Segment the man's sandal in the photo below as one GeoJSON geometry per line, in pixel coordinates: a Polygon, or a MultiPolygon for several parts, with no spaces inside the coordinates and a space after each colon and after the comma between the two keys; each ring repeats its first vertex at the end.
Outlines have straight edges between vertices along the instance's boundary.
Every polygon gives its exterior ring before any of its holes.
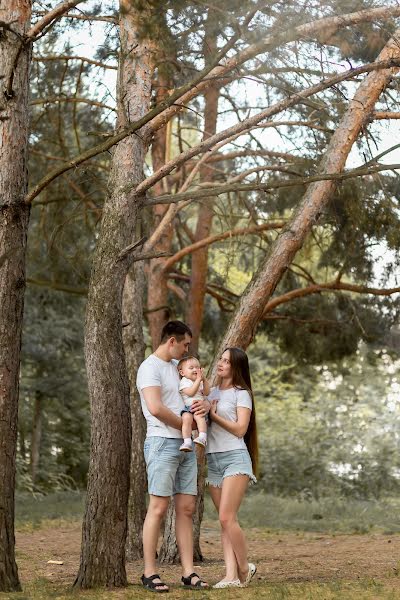
{"type": "Polygon", "coordinates": [[[157,574],[152,575],[149,577],[147,577],[143,574],[141,578],[142,583],[144,587],[153,592],[160,593],[164,593],[169,592],[168,586],[162,582],[160,576],[157,574]],[[155,582],[154,579],[160,579],[160,582],[155,582]],[[165,587],[167,589],[160,589],[165,587]]]}
{"type": "Polygon", "coordinates": [[[197,590],[201,589],[205,589],[209,587],[207,583],[201,580],[197,573],[193,572],[189,576],[185,577],[184,578],[183,575],[181,579],[183,587],[192,589],[197,590]],[[194,583],[192,583],[193,578],[197,578],[199,580],[194,583]]]}

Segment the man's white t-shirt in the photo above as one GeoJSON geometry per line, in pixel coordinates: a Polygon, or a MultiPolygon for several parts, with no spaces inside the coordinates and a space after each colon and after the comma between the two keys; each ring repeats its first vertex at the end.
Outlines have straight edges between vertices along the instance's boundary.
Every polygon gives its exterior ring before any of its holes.
{"type": "Polygon", "coordinates": [[[140,395],[142,410],[147,423],[147,437],[151,437],[158,436],[168,438],[182,438],[181,431],[165,424],[150,413],[143,396],[142,390],[147,387],[157,386],[161,388],[161,403],[179,417],[184,407],[184,403],[180,395],[179,390],[180,379],[177,368],[177,361],[172,360],[168,362],[163,360],[152,354],[148,358],[143,361],[138,370],[136,384],[140,395]]]}
{"type": "MultiPolygon", "coordinates": [[[[252,400],[248,391],[243,389],[231,388],[225,390],[221,390],[217,387],[212,388],[208,397],[209,401],[217,400],[217,414],[223,418],[237,423],[237,407],[243,407],[252,410],[252,400]]],[[[224,452],[239,449],[246,449],[244,438],[240,438],[229,432],[214,421],[212,421],[208,431],[207,453],[224,452]]]]}
{"type": "Polygon", "coordinates": [[[203,389],[203,382],[201,382],[196,394],[192,396],[185,394],[182,390],[192,387],[194,383],[193,381],[183,376],[180,381],[179,388],[180,393],[186,407],[191,407],[195,400],[204,400],[203,389]]]}

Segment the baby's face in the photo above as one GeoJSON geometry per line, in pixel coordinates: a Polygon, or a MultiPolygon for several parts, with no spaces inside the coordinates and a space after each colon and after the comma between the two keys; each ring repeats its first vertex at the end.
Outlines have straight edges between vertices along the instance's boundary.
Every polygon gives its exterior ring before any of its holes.
{"type": "Polygon", "coordinates": [[[197,377],[200,372],[200,364],[198,360],[194,359],[190,359],[183,364],[179,371],[181,375],[187,378],[192,381],[195,381],[197,377]]]}

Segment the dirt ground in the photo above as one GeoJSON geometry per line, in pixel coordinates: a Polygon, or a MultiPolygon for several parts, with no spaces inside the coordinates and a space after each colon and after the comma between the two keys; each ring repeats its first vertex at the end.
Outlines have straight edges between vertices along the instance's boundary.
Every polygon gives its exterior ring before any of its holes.
{"type": "MultiPolygon", "coordinates": [[[[249,529],[248,534],[250,559],[258,565],[257,577],[259,583],[293,583],[347,581],[369,580],[388,585],[400,595],[400,535],[371,534],[367,535],[339,535],[333,536],[311,533],[283,533],[269,532],[264,529],[249,529]]],[[[30,532],[17,532],[17,557],[22,584],[41,578],[53,583],[71,585],[78,570],[81,535],[79,524],[67,523],[56,528],[46,527],[30,532]],[[48,559],[62,561],[62,565],[47,564],[48,559]]],[[[196,567],[202,577],[211,583],[218,581],[223,575],[223,570],[218,525],[208,521],[203,525],[202,550],[207,560],[196,567]]],[[[165,566],[158,569],[167,583],[177,582],[180,577],[178,566],[165,566]]],[[[129,583],[138,583],[143,568],[140,561],[127,564],[129,583]]]]}

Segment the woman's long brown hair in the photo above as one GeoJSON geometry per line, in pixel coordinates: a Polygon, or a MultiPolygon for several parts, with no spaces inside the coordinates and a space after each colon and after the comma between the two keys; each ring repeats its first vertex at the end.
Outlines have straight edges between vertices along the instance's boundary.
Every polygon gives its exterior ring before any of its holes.
{"type": "Polygon", "coordinates": [[[227,347],[224,351],[229,351],[230,355],[230,361],[232,373],[232,384],[237,389],[244,389],[248,391],[252,399],[252,409],[248,428],[244,438],[247,447],[251,458],[254,474],[258,477],[258,444],[256,420],[256,414],[254,398],[252,388],[249,364],[246,352],[240,348],[236,347],[227,347]]]}

